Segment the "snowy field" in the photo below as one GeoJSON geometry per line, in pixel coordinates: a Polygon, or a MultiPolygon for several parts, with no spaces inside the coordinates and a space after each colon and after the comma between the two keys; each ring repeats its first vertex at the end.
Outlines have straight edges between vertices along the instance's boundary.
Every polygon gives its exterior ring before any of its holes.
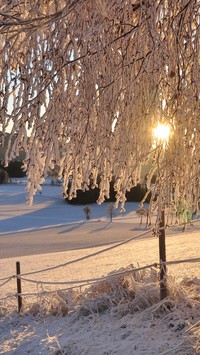
{"type": "MultiPolygon", "coordinates": [[[[125,213],[117,215],[110,224],[106,211],[106,204],[99,206],[95,204],[90,206],[92,217],[91,221],[86,221],[83,211],[83,206],[68,205],[61,197],[61,188],[57,186],[44,186],[41,194],[36,194],[33,206],[26,205],[24,181],[16,184],[0,185],[0,278],[5,280],[0,280],[0,354],[25,354],[106,355],[110,354],[123,355],[149,355],[180,354],[185,355],[200,354],[200,262],[187,262],[168,266],[168,288],[169,296],[163,301],[159,302],[159,269],[154,266],[146,269],[145,266],[158,262],[158,238],[153,236],[151,231],[145,227],[145,222],[139,227],[140,220],[135,211],[139,206],[135,203],[127,203],[125,213]],[[23,313],[19,316],[17,312],[16,287],[16,279],[10,279],[3,285],[6,278],[15,274],[15,264],[19,259],[21,266],[21,272],[26,280],[22,280],[23,308],[23,313]],[[123,272],[139,267],[144,269],[130,273],[123,272]],[[34,274],[35,270],[43,270],[34,274]]],[[[167,251],[167,261],[200,258],[200,247],[199,238],[200,226],[198,222],[187,228],[184,234],[179,227],[167,229],[166,245],[167,251]]]]}

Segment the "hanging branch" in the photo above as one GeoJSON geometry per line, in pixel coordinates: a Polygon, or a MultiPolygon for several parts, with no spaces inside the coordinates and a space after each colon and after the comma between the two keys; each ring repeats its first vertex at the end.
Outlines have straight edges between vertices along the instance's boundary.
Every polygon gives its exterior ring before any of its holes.
{"type": "Polygon", "coordinates": [[[172,209],[182,208],[195,210],[199,203],[199,163],[200,159],[199,94],[200,90],[199,49],[199,15],[200,5],[198,0],[155,1],[85,0],[66,1],[44,0],[11,1],[2,0],[0,15],[0,128],[2,145],[5,133],[9,128],[11,132],[5,157],[5,164],[18,155],[22,148],[25,152],[24,167],[28,178],[27,189],[29,201],[32,202],[34,195],[50,169],[56,165],[60,167],[59,178],[63,178],[63,192],[69,199],[75,197],[77,189],[85,189],[92,182],[93,187],[100,186],[99,204],[109,195],[110,181],[115,179],[116,205],[120,203],[123,210],[126,191],[141,181],[141,168],[150,159],[152,166],[148,179],[148,186],[155,198],[172,209]],[[152,155],[154,140],[152,130],[160,121],[171,126],[171,136],[163,149],[156,149],[152,155]],[[151,182],[153,172],[157,174],[156,182],[152,189],[151,182]],[[67,196],[69,178],[72,183],[67,196]]]}

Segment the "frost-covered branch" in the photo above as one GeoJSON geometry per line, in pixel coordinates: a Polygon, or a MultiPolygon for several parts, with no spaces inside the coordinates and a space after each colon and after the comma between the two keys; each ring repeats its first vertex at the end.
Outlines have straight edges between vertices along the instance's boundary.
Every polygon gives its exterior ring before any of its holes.
{"type": "Polygon", "coordinates": [[[109,194],[110,181],[115,178],[116,204],[121,203],[123,209],[126,191],[141,181],[141,168],[150,159],[152,166],[147,183],[150,189],[152,176],[155,172],[157,177],[155,185],[152,190],[154,198],[176,210],[180,204],[185,209],[197,209],[199,201],[199,163],[200,159],[199,94],[200,90],[199,49],[199,19],[200,5],[198,0],[168,1],[130,0],[124,2],[117,0],[48,0],[14,1],[2,0],[0,15],[0,128],[3,133],[10,129],[11,133],[5,158],[5,164],[19,154],[21,148],[26,152],[24,167],[27,171],[28,183],[27,188],[30,201],[47,174],[48,170],[56,165],[60,166],[59,177],[64,179],[63,190],[66,197],[70,178],[71,186],[68,198],[75,198],[77,189],[85,189],[87,185],[97,186],[100,176],[100,193],[98,202],[102,203],[109,194]],[[156,150],[152,153],[154,141],[152,131],[159,121],[170,125],[171,135],[164,148],[156,150]]]}

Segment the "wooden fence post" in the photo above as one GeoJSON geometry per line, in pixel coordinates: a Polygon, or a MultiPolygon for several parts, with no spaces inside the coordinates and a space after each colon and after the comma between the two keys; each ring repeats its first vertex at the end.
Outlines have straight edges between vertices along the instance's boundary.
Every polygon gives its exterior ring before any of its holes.
{"type": "MultiPolygon", "coordinates": [[[[159,235],[159,249],[160,263],[165,262],[166,262],[166,254],[165,235],[165,209],[163,208],[162,212],[161,210],[161,215],[159,235]]],[[[165,264],[161,264],[160,275],[160,299],[162,300],[167,297],[167,293],[166,276],[166,270],[167,272],[166,266],[165,264]]]]}
{"type": "MultiPolygon", "coordinates": [[[[22,298],[21,294],[22,290],[21,285],[21,279],[17,278],[17,292],[18,308],[18,313],[20,313],[22,306],[22,298]]],[[[16,275],[20,275],[20,263],[18,260],[16,263],[16,275]]]]}

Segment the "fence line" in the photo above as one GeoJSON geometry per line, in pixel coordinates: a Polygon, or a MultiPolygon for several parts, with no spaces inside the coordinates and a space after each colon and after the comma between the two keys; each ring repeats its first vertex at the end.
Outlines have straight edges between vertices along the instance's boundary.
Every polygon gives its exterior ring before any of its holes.
{"type": "Polygon", "coordinates": [[[22,280],[27,282],[48,285],[72,285],[76,284],[77,286],[80,284],[84,283],[86,284],[95,282],[104,281],[107,279],[112,278],[118,276],[122,276],[122,275],[131,273],[154,267],[156,268],[158,267],[162,267],[162,265],[173,265],[183,263],[187,263],[200,262],[200,258],[194,258],[192,259],[186,259],[170,261],[168,262],[154,263],[141,267],[125,270],[105,276],[101,277],[88,279],[80,280],[65,281],[57,282],[45,281],[37,280],[33,280],[25,278],[20,275],[15,275],[15,277],[22,280]]]}
{"type": "Polygon", "coordinates": [[[5,282],[4,280],[4,282],[0,284],[0,287],[4,286],[4,285],[10,281],[12,280],[10,279],[14,279],[12,278],[16,276],[15,275],[13,276],[7,277],[5,282]]]}
{"type": "MultiPolygon", "coordinates": [[[[120,242],[114,245],[94,253],[87,255],[71,261],[54,266],[48,268],[42,269],[41,269],[34,271],[20,274],[23,276],[31,275],[35,274],[52,270],[62,267],[64,267],[80,261],[82,261],[88,258],[99,255],[100,254],[116,248],[120,246],[130,242],[135,239],[137,239],[144,236],[145,235],[150,233],[152,232],[153,234],[155,230],[156,229],[152,228],[140,234],[131,237],[122,242],[120,242]]],[[[14,275],[6,277],[3,278],[0,278],[0,281],[9,280],[14,277],[16,276],[14,275]]],[[[193,220],[192,223],[195,222],[200,222],[200,219],[196,219],[198,220],[193,220]]],[[[166,227],[172,227],[176,226],[177,228],[177,225],[169,225],[166,227]]],[[[1,285],[0,283],[0,287],[4,285],[4,283],[2,283],[1,285]]]]}
{"type": "Polygon", "coordinates": [[[182,263],[191,263],[200,262],[200,258],[194,258],[192,259],[187,259],[177,260],[165,262],[158,263],[156,262],[142,267],[125,270],[105,276],[97,278],[88,279],[84,280],[75,280],[71,281],[57,282],[45,281],[28,279],[23,277],[26,274],[13,275],[9,277],[3,279],[6,281],[0,284],[0,288],[9,282],[14,278],[23,280],[23,281],[37,284],[52,285],[78,285],[71,288],[74,288],[83,283],[86,285],[89,283],[91,283],[105,280],[116,276],[120,276],[125,274],[143,270],[148,268],[157,267],[162,267],[162,265],[174,265],[182,263]]]}
{"type": "Polygon", "coordinates": [[[41,281],[33,280],[22,277],[20,276],[22,275],[16,275],[16,278],[23,280],[21,281],[26,281],[26,282],[50,285],[62,285],[66,284],[67,285],[74,284],[78,285],[82,283],[91,283],[100,281],[104,281],[107,279],[112,278],[118,276],[122,276],[122,275],[134,272],[143,270],[148,268],[155,267],[159,264],[154,263],[149,265],[137,268],[126,270],[120,272],[97,278],[94,278],[82,280],[78,280],[59,282],[41,281]]]}
{"type": "Polygon", "coordinates": [[[54,266],[44,269],[37,270],[32,272],[23,273],[20,275],[24,276],[31,275],[35,274],[52,270],[62,267],[64,267],[80,261],[82,261],[91,257],[96,256],[100,254],[116,248],[120,246],[130,242],[135,239],[137,239],[144,236],[145,235],[151,233],[153,230],[153,228],[135,236],[133,236],[129,238],[124,241],[120,242],[116,244],[101,250],[93,253],[68,262],[54,266]]]}
{"type": "Polygon", "coordinates": [[[8,279],[9,278],[13,276],[6,276],[8,277],[0,278],[0,281],[3,281],[8,279]]]}
{"type": "Polygon", "coordinates": [[[186,259],[171,261],[165,262],[161,262],[161,264],[166,265],[170,265],[184,263],[200,262],[200,258],[194,258],[192,259],[186,259]]]}
{"type": "Polygon", "coordinates": [[[180,226],[190,226],[194,224],[192,223],[196,223],[200,222],[200,221],[199,217],[198,219],[195,219],[188,222],[183,222],[179,224],[178,223],[176,224],[168,224],[167,223],[166,228],[176,227],[177,228],[180,226]]]}
{"type": "MultiPolygon", "coordinates": [[[[146,235],[150,233],[154,233],[154,228],[153,228],[146,231],[135,236],[133,236],[123,241],[111,246],[101,250],[93,253],[68,262],[64,263],[58,265],[43,269],[41,269],[34,271],[20,274],[23,276],[31,275],[39,273],[57,269],[58,268],[67,266],[72,264],[78,262],[88,259],[88,258],[96,256],[105,252],[112,250],[130,242],[135,239],[137,239],[146,235]]],[[[199,222],[200,220],[199,218],[198,220],[194,220],[193,222],[199,222]]],[[[174,225],[169,226],[170,227],[174,225]]]]}
{"type": "Polygon", "coordinates": [[[6,279],[5,282],[0,285],[1,286],[3,286],[14,278],[27,282],[34,283],[34,284],[49,285],[75,285],[67,288],[55,290],[47,291],[44,290],[40,292],[30,293],[21,293],[17,292],[12,295],[8,295],[5,297],[0,299],[1,303],[8,299],[12,299],[14,297],[23,297],[40,296],[42,295],[55,293],[59,291],[68,291],[76,288],[80,288],[80,291],[82,287],[91,285],[91,284],[106,280],[119,276],[130,274],[135,272],[144,270],[150,268],[155,268],[160,267],[160,268],[164,265],[174,265],[182,263],[191,263],[200,262],[200,258],[194,258],[190,259],[186,259],[170,261],[168,262],[154,263],[141,267],[130,269],[126,269],[122,271],[105,276],[101,277],[88,279],[84,280],[77,280],[62,282],[39,281],[35,280],[27,279],[23,277],[21,277],[21,274],[11,276],[6,279]]]}

